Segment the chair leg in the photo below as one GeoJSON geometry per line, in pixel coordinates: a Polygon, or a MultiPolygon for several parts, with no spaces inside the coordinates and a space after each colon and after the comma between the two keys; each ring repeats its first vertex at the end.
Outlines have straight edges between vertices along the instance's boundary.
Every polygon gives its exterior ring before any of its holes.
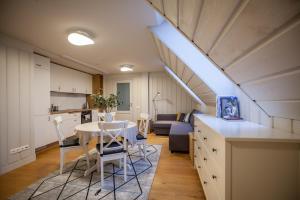
{"type": "Polygon", "coordinates": [[[142,155],[142,151],[141,146],[142,145],[138,144],[139,154],[140,158],[142,155]]]}
{"type": "Polygon", "coordinates": [[[100,168],[101,171],[101,186],[105,185],[104,184],[104,163],[102,159],[100,159],[100,163],[101,167],[100,165],[101,169],[100,168]]]}
{"type": "Polygon", "coordinates": [[[127,179],[127,154],[125,154],[124,157],[124,164],[123,162],[124,168],[124,180],[126,183],[127,179]]]}
{"type": "Polygon", "coordinates": [[[122,159],[119,159],[119,168],[123,167],[122,166],[122,159]]]}
{"type": "Polygon", "coordinates": [[[146,159],[146,144],[143,144],[143,149],[144,159],[146,159]]]}
{"type": "Polygon", "coordinates": [[[63,172],[64,160],[64,149],[62,148],[60,148],[60,174],[64,173],[63,172]]]}
{"type": "MultiPolygon", "coordinates": [[[[97,173],[101,172],[100,171],[100,161],[99,156],[97,156],[97,160],[96,164],[97,168],[97,173]]],[[[97,155],[98,155],[98,154],[97,153],[97,155]]]]}
{"type": "Polygon", "coordinates": [[[84,152],[86,156],[87,166],[88,170],[90,168],[90,164],[89,160],[90,162],[89,158],[88,147],[89,146],[85,145],[83,147],[84,152]]]}

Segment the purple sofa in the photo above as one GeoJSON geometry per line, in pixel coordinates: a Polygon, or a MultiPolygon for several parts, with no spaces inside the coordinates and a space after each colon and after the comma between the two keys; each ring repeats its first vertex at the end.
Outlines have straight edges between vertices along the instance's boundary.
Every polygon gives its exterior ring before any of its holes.
{"type": "Polygon", "coordinates": [[[197,110],[193,110],[190,116],[189,121],[190,122],[186,122],[176,121],[177,114],[158,114],[157,117],[157,121],[152,124],[152,128],[154,132],[155,133],[159,135],[169,135],[169,150],[172,152],[188,152],[189,150],[189,132],[193,132],[194,122],[194,118],[193,114],[197,114],[202,113],[197,110]]]}

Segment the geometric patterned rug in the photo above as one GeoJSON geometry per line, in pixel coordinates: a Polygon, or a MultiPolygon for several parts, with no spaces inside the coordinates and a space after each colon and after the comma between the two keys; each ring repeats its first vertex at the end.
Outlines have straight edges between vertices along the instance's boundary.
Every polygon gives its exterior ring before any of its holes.
{"type": "MultiPolygon", "coordinates": [[[[112,163],[107,163],[104,168],[104,173],[105,177],[104,181],[104,185],[101,189],[100,182],[100,175],[96,171],[87,176],[83,176],[86,169],[86,162],[84,156],[74,161],[66,164],[65,171],[61,176],[58,170],[33,184],[26,189],[8,198],[14,200],[28,199],[37,200],[51,200],[57,199],[62,200],[66,199],[87,200],[121,200],[148,199],[148,195],[152,184],[159,159],[161,150],[161,145],[148,145],[147,150],[147,159],[143,159],[139,155],[137,148],[129,148],[128,157],[128,164],[131,166],[127,168],[127,181],[125,182],[123,177],[123,169],[112,163]]],[[[96,163],[95,154],[91,160],[91,164],[96,163]]]]}

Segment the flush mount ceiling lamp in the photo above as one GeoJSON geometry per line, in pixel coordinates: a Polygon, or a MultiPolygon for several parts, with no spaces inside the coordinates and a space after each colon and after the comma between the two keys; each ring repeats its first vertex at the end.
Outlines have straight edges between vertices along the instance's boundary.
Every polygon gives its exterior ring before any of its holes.
{"type": "Polygon", "coordinates": [[[72,44],[78,46],[80,46],[91,45],[95,43],[91,38],[91,36],[87,33],[83,31],[77,31],[69,33],[68,37],[68,41],[72,44]]]}
{"type": "Polygon", "coordinates": [[[133,71],[133,67],[135,66],[128,64],[124,64],[120,66],[120,71],[123,72],[128,72],[133,71]]]}

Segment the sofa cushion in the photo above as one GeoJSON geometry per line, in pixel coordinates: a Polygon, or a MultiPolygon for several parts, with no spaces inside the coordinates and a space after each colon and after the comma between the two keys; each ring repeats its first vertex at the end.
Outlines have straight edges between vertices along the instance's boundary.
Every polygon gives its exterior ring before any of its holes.
{"type": "Polygon", "coordinates": [[[170,130],[170,135],[188,135],[190,131],[191,133],[193,130],[193,128],[190,123],[180,122],[173,122],[170,130]]]}
{"type": "Polygon", "coordinates": [[[157,114],[157,121],[176,121],[177,115],[175,114],[157,114]]]}
{"type": "Polygon", "coordinates": [[[152,126],[154,127],[152,128],[170,128],[173,122],[176,122],[174,121],[157,121],[155,122],[154,122],[152,126]]]}
{"type": "Polygon", "coordinates": [[[185,113],[181,113],[178,121],[183,122],[185,117],[185,113]]]}

